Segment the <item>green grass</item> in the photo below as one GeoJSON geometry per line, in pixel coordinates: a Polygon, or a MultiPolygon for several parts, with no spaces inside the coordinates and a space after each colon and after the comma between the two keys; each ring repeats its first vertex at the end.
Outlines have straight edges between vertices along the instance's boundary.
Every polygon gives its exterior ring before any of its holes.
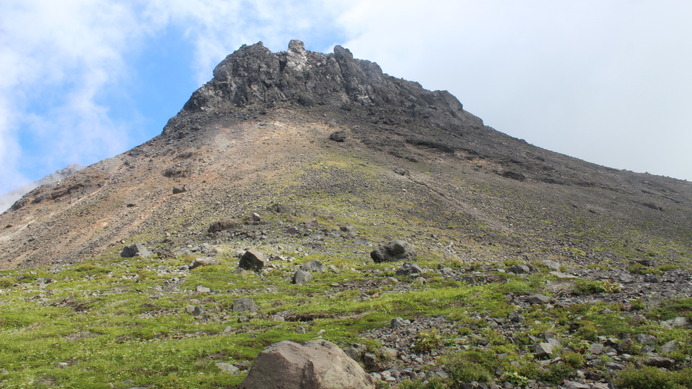
{"type": "MultiPolygon", "coordinates": [[[[617,304],[577,304],[565,307],[530,306],[523,309],[524,325],[509,338],[488,324],[487,318],[507,319],[516,308],[507,296],[546,293],[547,269],[521,276],[486,271],[489,282],[480,286],[444,277],[433,271],[422,273],[425,283],[415,282],[408,277],[394,276],[398,263],[373,264],[364,253],[359,257],[347,249],[311,253],[291,262],[271,261],[274,267],[261,274],[251,273],[236,274],[237,258],[221,255],[219,264],[186,271],[180,269],[191,262],[192,257],[123,259],[112,253],[81,264],[1,272],[0,327],[0,386],[10,388],[35,387],[101,387],[204,388],[237,386],[245,376],[222,373],[214,363],[223,361],[246,367],[268,345],[281,340],[305,341],[319,336],[343,346],[352,343],[367,343],[372,349],[380,346],[362,338],[363,332],[388,325],[393,317],[443,316],[459,325],[458,334],[441,333],[433,329],[420,332],[416,341],[417,352],[445,354],[438,362],[451,377],[429,382],[408,382],[401,387],[450,387],[466,380],[493,382],[498,367],[507,372],[506,379],[521,382],[530,378],[554,384],[584,365],[581,346],[602,336],[645,333],[655,334],[661,342],[676,340],[680,348],[670,356],[683,363],[692,346],[687,339],[688,330],[660,328],[657,321],[690,314],[690,299],[670,300],[641,312],[652,321],[623,314],[617,304]],[[549,331],[560,334],[573,351],[562,353],[563,363],[542,369],[532,358],[533,338],[549,331]],[[313,282],[293,286],[289,280],[295,266],[315,258],[337,270],[314,274],[313,282]],[[259,313],[246,322],[238,322],[239,315],[231,310],[234,299],[251,296],[259,305],[259,313]],[[203,314],[195,317],[185,311],[188,304],[202,308],[203,314]],[[195,291],[199,285],[212,289],[207,294],[195,291]],[[466,336],[465,350],[460,349],[459,336],[466,336]],[[275,321],[275,315],[300,321],[275,321]],[[306,333],[295,332],[298,326],[305,327],[306,333]]],[[[479,271],[484,265],[451,263],[439,256],[423,256],[416,262],[433,270],[440,262],[460,270],[479,271]]],[[[608,293],[606,286],[596,281],[583,282],[584,293],[608,293]]]]}

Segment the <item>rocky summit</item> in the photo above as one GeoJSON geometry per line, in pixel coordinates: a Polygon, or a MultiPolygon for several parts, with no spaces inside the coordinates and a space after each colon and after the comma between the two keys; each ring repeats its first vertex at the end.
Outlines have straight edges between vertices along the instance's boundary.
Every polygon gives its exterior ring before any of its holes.
{"type": "Polygon", "coordinates": [[[0,217],[0,387],[76,387],[93,384],[114,387],[252,387],[252,381],[282,387],[277,381],[304,382],[309,373],[310,387],[334,387],[343,371],[357,376],[361,386],[420,388],[562,387],[589,388],[690,387],[692,303],[692,182],[607,168],[534,146],[488,127],[447,91],[428,91],[419,84],[386,75],[374,62],[358,59],[340,45],[328,54],[307,51],[301,41],[290,41],[287,51],[273,53],[260,43],[242,47],[218,64],[210,81],[197,90],[157,138],[27,193],[0,217]],[[271,354],[292,367],[283,373],[264,363],[253,368],[255,357],[271,354]],[[307,358],[328,342],[334,365],[314,362],[307,358]],[[300,352],[300,359],[274,352],[287,341],[300,352]]]}

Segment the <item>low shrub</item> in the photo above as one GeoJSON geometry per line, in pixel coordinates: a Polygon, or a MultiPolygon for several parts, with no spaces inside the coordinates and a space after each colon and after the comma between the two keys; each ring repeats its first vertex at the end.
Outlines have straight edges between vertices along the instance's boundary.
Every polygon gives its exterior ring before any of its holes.
{"type": "Polygon", "coordinates": [[[646,366],[639,368],[629,368],[621,371],[614,380],[619,389],[674,389],[677,387],[675,378],[672,373],[653,367],[646,366]]]}

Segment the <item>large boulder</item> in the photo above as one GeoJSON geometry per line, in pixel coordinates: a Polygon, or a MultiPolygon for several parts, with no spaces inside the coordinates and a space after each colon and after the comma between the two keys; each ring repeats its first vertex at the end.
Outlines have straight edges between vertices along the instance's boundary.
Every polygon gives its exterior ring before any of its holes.
{"type": "Polygon", "coordinates": [[[151,252],[143,245],[138,243],[132,245],[124,247],[120,253],[121,257],[127,258],[131,258],[139,256],[146,258],[151,256],[151,252]]]}
{"type": "Polygon", "coordinates": [[[300,344],[289,341],[283,341],[272,345],[260,353],[242,384],[240,389],[253,389],[257,388],[272,389],[374,389],[375,386],[370,376],[352,359],[334,344],[325,340],[317,339],[300,344]]]}
{"type": "Polygon", "coordinates": [[[417,256],[415,250],[411,244],[402,240],[394,240],[381,245],[370,253],[371,257],[376,263],[415,259],[417,256]]]}
{"type": "Polygon", "coordinates": [[[239,261],[239,267],[246,270],[257,271],[261,270],[268,262],[264,255],[258,250],[251,249],[246,251],[242,256],[239,261]]]}

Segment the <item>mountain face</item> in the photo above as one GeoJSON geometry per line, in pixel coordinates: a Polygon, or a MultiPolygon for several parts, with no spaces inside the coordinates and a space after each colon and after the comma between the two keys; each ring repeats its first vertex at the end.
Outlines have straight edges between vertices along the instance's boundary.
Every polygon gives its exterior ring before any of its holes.
{"type": "Polygon", "coordinates": [[[68,176],[73,174],[83,169],[85,167],[77,164],[76,164],[71,164],[66,167],[48,175],[35,182],[33,182],[15,190],[13,190],[4,194],[0,195],[0,211],[4,212],[6,210],[25,194],[40,186],[52,184],[63,179],[68,176]]]}
{"type": "Polygon", "coordinates": [[[664,263],[688,263],[692,253],[692,184],[685,181],[606,168],[533,146],[484,125],[481,119],[464,110],[462,104],[446,91],[427,91],[417,83],[388,76],[374,63],[354,58],[350,51],[337,45],[331,55],[306,51],[300,41],[292,41],[286,52],[272,53],[260,43],[242,47],[215,67],[212,80],[195,92],[180,112],[167,123],[161,135],[125,153],[90,166],[58,182],[31,190],[0,217],[0,269],[70,263],[119,252],[124,245],[137,242],[156,248],[161,256],[185,253],[199,247],[240,248],[251,245],[264,247],[266,251],[295,250],[327,253],[337,250],[368,252],[376,242],[388,239],[407,239],[426,255],[462,260],[557,259],[579,263],[608,263],[616,267],[641,258],[653,258],[664,263]],[[334,243],[330,237],[344,225],[358,230],[358,238],[334,243]],[[286,240],[286,227],[294,226],[300,233],[286,240]]]}

